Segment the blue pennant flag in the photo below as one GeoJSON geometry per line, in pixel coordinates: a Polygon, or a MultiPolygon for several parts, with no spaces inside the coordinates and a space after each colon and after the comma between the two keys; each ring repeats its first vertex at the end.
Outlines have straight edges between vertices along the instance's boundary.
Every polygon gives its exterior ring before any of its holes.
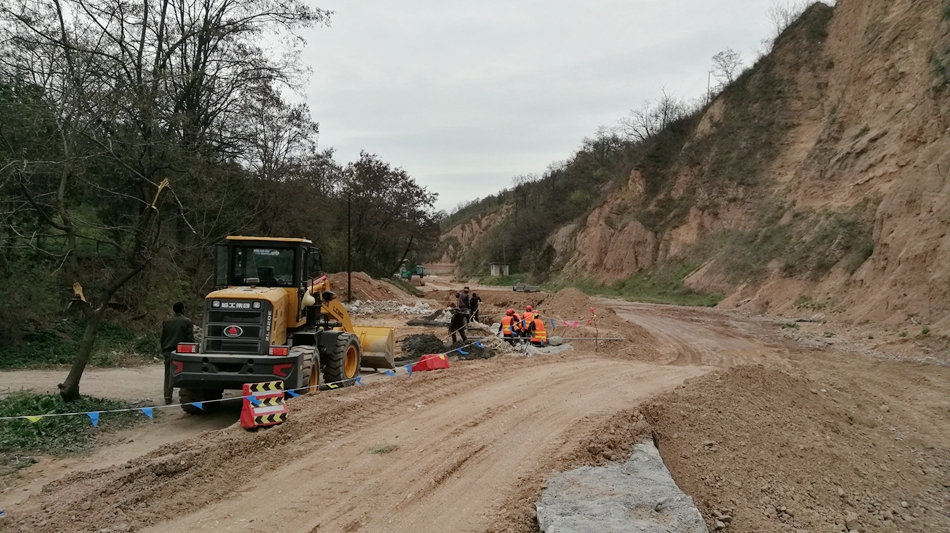
{"type": "Polygon", "coordinates": [[[411,376],[413,372],[412,367],[412,365],[407,365],[406,368],[409,376],[411,376]]]}
{"type": "Polygon", "coordinates": [[[293,398],[296,398],[302,395],[292,390],[288,390],[285,392],[293,398]]]}
{"type": "Polygon", "coordinates": [[[149,417],[150,419],[153,418],[153,409],[149,407],[145,407],[147,408],[142,408],[140,409],[142,413],[149,417]]]}
{"type": "MultiPolygon", "coordinates": [[[[261,401],[258,399],[253,395],[249,395],[244,397],[246,399],[254,406],[256,407],[261,405],[261,401]]],[[[194,404],[195,405],[201,409],[203,409],[203,407],[198,403],[194,404]]]]}
{"type": "MultiPolygon", "coordinates": [[[[196,407],[199,409],[204,410],[203,406],[203,402],[194,402],[189,405],[191,405],[196,407]]],[[[254,405],[258,405],[260,403],[259,400],[257,404],[254,405]]]]}
{"type": "Polygon", "coordinates": [[[552,329],[556,329],[556,324],[553,318],[550,319],[550,320],[552,327],[552,329]]]}
{"type": "Polygon", "coordinates": [[[98,427],[99,420],[100,414],[99,412],[90,412],[86,414],[88,415],[88,416],[91,420],[94,427],[98,427]]]}
{"type": "Polygon", "coordinates": [[[382,372],[386,375],[391,377],[395,377],[396,376],[395,372],[389,370],[382,372]]]}
{"type": "Polygon", "coordinates": [[[357,377],[356,376],[355,381],[358,386],[365,386],[362,382],[362,381],[361,377],[357,377]]]}
{"type": "Polygon", "coordinates": [[[480,349],[484,349],[484,347],[481,342],[476,342],[475,345],[477,347],[480,349]]]}
{"type": "Polygon", "coordinates": [[[457,349],[458,352],[463,355],[468,355],[469,353],[464,351],[461,349],[457,349]]]}

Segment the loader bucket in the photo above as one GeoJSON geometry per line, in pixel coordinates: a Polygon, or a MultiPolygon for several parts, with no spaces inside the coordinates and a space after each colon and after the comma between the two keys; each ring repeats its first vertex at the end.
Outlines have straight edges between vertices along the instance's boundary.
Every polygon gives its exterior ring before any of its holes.
{"type": "Polygon", "coordinates": [[[387,327],[355,326],[354,329],[362,348],[362,361],[361,366],[375,368],[395,369],[394,356],[395,345],[393,328],[387,327]]]}

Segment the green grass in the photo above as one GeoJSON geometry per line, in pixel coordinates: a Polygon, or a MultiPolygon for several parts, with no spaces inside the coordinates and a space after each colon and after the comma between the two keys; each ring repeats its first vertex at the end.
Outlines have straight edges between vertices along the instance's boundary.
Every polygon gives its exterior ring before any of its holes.
{"type": "Polygon", "coordinates": [[[384,445],[382,446],[376,446],[370,449],[370,453],[375,454],[379,454],[381,455],[390,453],[398,449],[398,446],[394,445],[384,445]]]}
{"type": "MultiPolygon", "coordinates": [[[[78,350],[84,327],[82,323],[70,321],[63,321],[53,328],[36,330],[27,335],[22,343],[0,346],[0,369],[37,368],[46,368],[58,365],[71,364],[78,350]]],[[[101,325],[90,364],[97,367],[107,367],[148,362],[151,357],[160,355],[157,332],[150,332],[143,335],[137,334],[129,328],[107,323],[101,325]]]]}
{"type": "Polygon", "coordinates": [[[801,295],[795,302],[795,307],[801,309],[807,309],[818,310],[826,308],[829,304],[829,301],[821,302],[816,301],[809,296],[805,295],[801,295]]]}
{"type": "Polygon", "coordinates": [[[599,286],[589,282],[581,283],[577,288],[591,295],[618,297],[632,301],[689,306],[713,307],[722,300],[723,295],[717,293],[711,294],[697,293],[683,284],[684,279],[696,269],[697,265],[692,263],[668,263],[643,270],[624,281],[610,286],[599,286]]]}
{"type": "Polygon", "coordinates": [[[514,274],[507,276],[486,276],[479,279],[478,283],[482,285],[497,286],[512,286],[519,282],[526,283],[526,274],[514,274]]]}
{"type": "MultiPolygon", "coordinates": [[[[0,453],[35,453],[55,455],[64,455],[85,451],[92,447],[98,434],[109,430],[129,427],[136,423],[149,420],[142,412],[135,411],[123,413],[108,413],[100,415],[99,428],[93,426],[87,415],[46,417],[36,422],[20,419],[0,421],[0,453]]],[[[12,394],[0,400],[0,417],[12,416],[97,411],[132,408],[131,404],[114,400],[91,397],[86,397],[74,402],[66,403],[57,395],[39,395],[21,392],[12,394]]]]}

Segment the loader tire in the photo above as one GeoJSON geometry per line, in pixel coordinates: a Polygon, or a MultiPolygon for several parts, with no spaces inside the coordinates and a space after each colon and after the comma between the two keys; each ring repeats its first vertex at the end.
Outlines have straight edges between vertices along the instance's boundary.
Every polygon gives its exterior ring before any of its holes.
{"type": "Polygon", "coordinates": [[[304,394],[315,391],[314,386],[319,382],[319,371],[315,366],[316,357],[315,356],[315,348],[312,346],[300,346],[291,348],[290,355],[295,356],[301,356],[301,367],[299,370],[300,381],[302,389],[296,391],[297,393],[304,394]]]}
{"type": "Polygon", "coordinates": [[[197,402],[206,402],[214,400],[220,400],[223,396],[223,390],[219,389],[187,389],[183,388],[179,390],[179,396],[182,410],[188,414],[199,415],[211,413],[219,408],[220,402],[204,404],[201,409],[191,404],[197,402]]]}
{"type": "Polygon", "coordinates": [[[343,333],[337,337],[334,349],[322,357],[322,371],[325,383],[341,386],[349,386],[354,383],[353,378],[359,376],[361,357],[361,348],[357,337],[351,334],[343,333]]]}

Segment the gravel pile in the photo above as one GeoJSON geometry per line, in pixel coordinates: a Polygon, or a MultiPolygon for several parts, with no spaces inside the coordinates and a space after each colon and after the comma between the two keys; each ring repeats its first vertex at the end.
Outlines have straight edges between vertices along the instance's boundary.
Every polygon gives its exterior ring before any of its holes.
{"type": "Polygon", "coordinates": [[[418,315],[428,315],[433,313],[433,309],[425,302],[417,302],[412,306],[396,301],[362,301],[358,300],[345,305],[350,314],[354,316],[361,316],[377,314],[418,315]]]}
{"type": "Polygon", "coordinates": [[[451,309],[440,309],[433,312],[430,310],[431,314],[422,318],[409,320],[407,323],[408,326],[443,327],[447,327],[451,321],[452,313],[451,309]]]}

